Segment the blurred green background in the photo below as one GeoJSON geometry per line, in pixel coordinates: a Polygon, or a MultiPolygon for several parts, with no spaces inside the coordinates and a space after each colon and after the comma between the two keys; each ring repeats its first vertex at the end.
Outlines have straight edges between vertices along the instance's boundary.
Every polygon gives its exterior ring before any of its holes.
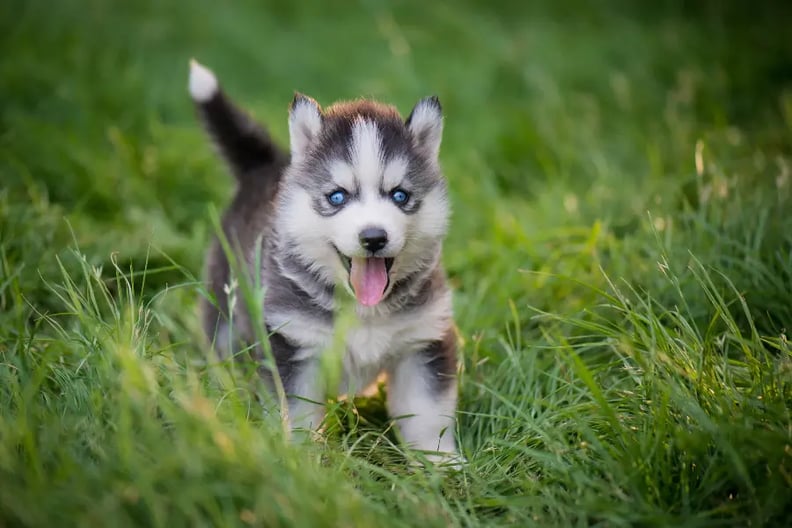
{"type": "MultiPolygon", "coordinates": [[[[0,5],[0,348],[4,360],[0,477],[0,523],[37,525],[114,519],[121,524],[363,524],[412,524],[417,515],[439,525],[503,523],[559,524],[779,523],[788,518],[790,365],[787,335],[792,321],[792,223],[790,192],[792,109],[792,5],[788,2],[452,2],[76,1],[4,0],[0,5]],[[170,431],[183,409],[166,419],[151,410],[170,398],[204,355],[195,310],[212,209],[225,206],[233,184],[198,125],[185,86],[191,56],[213,69],[228,93],[286,144],[286,108],[296,89],[324,103],[363,96],[394,103],[405,114],[423,95],[439,95],[446,117],[441,159],[451,186],[454,215],[445,254],[464,345],[460,435],[471,469],[451,482],[404,473],[399,462],[353,447],[384,431],[376,420],[367,434],[346,430],[311,460],[331,460],[328,467],[267,467],[266,427],[243,433],[248,414],[220,422],[238,450],[262,449],[245,462],[214,458],[215,444],[189,429],[170,431]],[[136,367],[145,370],[154,357],[178,357],[178,364],[141,408],[110,388],[130,365],[101,362],[120,342],[95,337],[125,331],[118,306],[126,302],[149,315],[131,323],[136,367]],[[180,441],[205,446],[161,473],[142,469],[180,441]],[[83,312],[74,303],[91,283],[108,289],[109,307],[83,312]],[[147,425],[118,432],[115,414],[128,412],[147,425]],[[212,470],[198,471],[188,493],[179,478],[196,460],[212,470]],[[395,474],[350,468],[346,456],[395,474]],[[126,294],[117,274],[138,277],[145,274],[126,294]],[[150,457],[117,456],[133,444],[150,457]],[[583,439],[592,452],[568,459],[583,439]],[[264,480],[256,469],[277,472],[283,480],[264,480]],[[267,496],[288,488],[272,511],[267,496]],[[216,510],[190,509],[204,501],[218,505],[216,510]],[[350,485],[334,489],[339,471],[350,485]]],[[[307,454],[277,451],[288,462],[307,454]]],[[[217,404],[221,394],[208,387],[206,397],[217,404]]]]}
{"type": "MultiPolygon", "coordinates": [[[[481,267],[462,291],[477,303],[496,294],[502,311],[507,298],[534,296],[515,268],[558,270],[567,239],[585,241],[592,226],[600,222],[619,239],[649,221],[648,211],[660,220],[699,203],[694,157],[697,141],[705,141],[705,156],[722,145],[729,151],[717,163],[732,173],[721,178],[734,191],[766,184],[772,193],[779,157],[789,149],[791,46],[782,33],[790,13],[783,3],[763,3],[749,8],[736,3],[705,2],[611,3],[596,6],[587,3],[345,2],[328,5],[322,2],[16,2],[3,3],[2,121],[3,209],[20,208],[22,213],[4,213],[4,239],[17,241],[8,258],[31,269],[54,264],[51,255],[72,241],[62,217],[68,217],[80,246],[92,257],[106,260],[111,251],[140,262],[153,245],[198,274],[208,229],[207,203],[224,204],[232,184],[199,130],[185,90],[187,62],[193,56],[215,69],[228,92],[286,143],[286,106],[294,89],[311,94],[323,103],[361,96],[381,98],[407,112],[420,96],[437,93],[448,116],[442,157],[454,194],[455,214],[448,259],[452,272],[481,267]],[[755,167],[751,158],[761,146],[762,163],[755,167]]],[[[628,273],[636,263],[615,263],[617,274],[628,273]]],[[[483,328],[503,317],[494,312],[483,328]]],[[[36,273],[24,289],[36,287],[36,273]]]]}

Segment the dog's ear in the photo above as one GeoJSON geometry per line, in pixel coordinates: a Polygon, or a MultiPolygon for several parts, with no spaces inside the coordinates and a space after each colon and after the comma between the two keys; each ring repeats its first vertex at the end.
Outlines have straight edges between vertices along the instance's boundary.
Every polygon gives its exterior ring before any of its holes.
{"type": "Polygon", "coordinates": [[[323,120],[322,111],[318,103],[313,99],[300,93],[296,93],[289,109],[289,125],[291,153],[293,162],[301,160],[309,146],[319,133],[321,129],[323,120]]]}
{"type": "Polygon", "coordinates": [[[442,109],[439,100],[436,96],[432,96],[421,99],[415,106],[411,112],[405,123],[408,130],[411,133],[416,146],[424,151],[433,158],[438,157],[442,137],[443,125],[442,109]]]}

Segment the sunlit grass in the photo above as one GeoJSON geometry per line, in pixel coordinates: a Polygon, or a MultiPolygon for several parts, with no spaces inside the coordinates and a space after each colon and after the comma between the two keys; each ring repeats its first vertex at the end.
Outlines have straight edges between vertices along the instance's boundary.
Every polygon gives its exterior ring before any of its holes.
{"type": "MultiPolygon", "coordinates": [[[[783,6],[649,4],[643,6],[535,3],[502,7],[471,3],[321,3],[97,2],[9,2],[0,7],[0,467],[0,525],[226,526],[671,525],[785,525],[792,521],[792,355],[792,249],[789,60],[792,53],[783,6]],[[458,435],[467,463],[459,473],[417,468],[421,456],[402,447],[386,414],[381,390],[366,398],[330,400],[325,435],[306,443],[290,438],[249,362],[220,360],[207,347],[197,315],[203,252],[233,183],[203,137],[186,95],[187,59],[196,57],[216,70],[229,93],[285,141],[286,107],[295,89],[326,102],[363,95],[392,101],[406,112],[419,97],[437,93],[447,114],[442,156],[455,210],[444,259],[453,286],[462,346],[458,435]]],[[[237,284],[238,302],[259,306],[257,284],[237,284]]]]}

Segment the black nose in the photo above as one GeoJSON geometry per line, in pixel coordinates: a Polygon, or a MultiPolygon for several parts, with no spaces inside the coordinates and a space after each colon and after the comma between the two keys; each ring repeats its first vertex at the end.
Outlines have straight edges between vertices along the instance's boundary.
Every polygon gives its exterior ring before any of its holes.
{"type": "Polygon", "coordinates": [[[359,235],[359,240],[362,247],[368,251],[375,252],[383,248],[387,244],[388,240],[386,231],[380,228],[364,228],[359,235]]]}

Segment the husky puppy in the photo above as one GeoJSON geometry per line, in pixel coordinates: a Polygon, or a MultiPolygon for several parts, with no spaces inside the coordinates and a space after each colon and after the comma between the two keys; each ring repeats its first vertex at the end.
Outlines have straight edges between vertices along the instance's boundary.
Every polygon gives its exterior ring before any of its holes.
{"type": "MultiPolygon", "coordinates": [[[[456,370],[457,360],[450,293],[441,264],[441,245],[447,229],[449,210],[446,184],[438,160],[443,124],[440,102],[434,96],[420,100],[405,121],[392,106],[364,100],[337,103],[323,110],[315,100],[297,93],[289,109],[290,154],[280,149],[268,135],[227,98],[212,71],[192,60],[188,87],[204,124],[237,180],[237,194],[222,220],[224,233],[251,274],[259,277],[264,288],[264,323],[280,377],[288,397],[288,414],[292,428],[316,429],[323,421],[325,390],[319,376],[319,357],[332,345],[338,294],[354,296],[356,323],[347,333],[340,393],[366,388],[383,370],[388,376],[388,409],[407,444],[442,459],[455,458],[454,417],[457,398],[456,370]]],[[[229,308],[229,286],[233,280],[228,260],[216,240],[207,255],[208,280],[217,303],[204,302],[204,324],[208,337],[220,348],[230,335],[254,343],[253,323],[239,306],[229,308]]]]}

